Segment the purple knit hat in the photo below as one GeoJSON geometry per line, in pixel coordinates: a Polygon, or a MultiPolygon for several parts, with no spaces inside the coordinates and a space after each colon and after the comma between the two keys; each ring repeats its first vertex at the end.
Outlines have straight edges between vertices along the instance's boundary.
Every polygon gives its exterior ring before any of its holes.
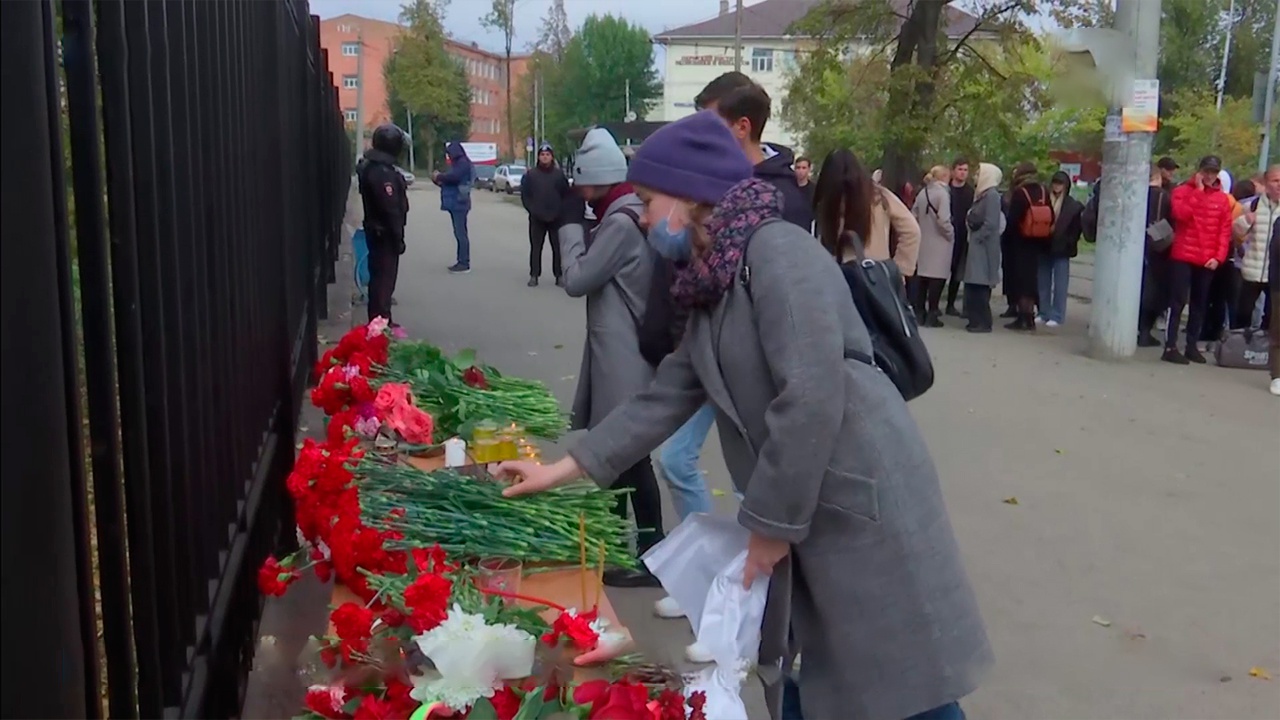
{"type": "Polygon", "coordinates": [[[724,122],[713,111],[707,110],[686,117],[664,126],[646,139],[632,159],[627,176],[629,182],[669,195],[714,205],[737,183],[752,176],[753,167],[724,122]]]}

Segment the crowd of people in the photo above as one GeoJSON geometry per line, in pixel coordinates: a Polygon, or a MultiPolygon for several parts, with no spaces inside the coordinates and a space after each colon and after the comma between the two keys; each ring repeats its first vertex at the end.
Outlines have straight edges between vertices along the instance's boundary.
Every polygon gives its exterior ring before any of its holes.
{"type": "MultiPolygon", "coordinates": [[[[694,99],[700,112],[665,126],[646,139],[630,161],[607,129],[589,130],[567,175],[544,145],[520,192],[529,217],[530,287],[539,284],[544,244],[551,239],[554,280],[569,296],[585,298],[587,333],[573,407],[573,424],[586,432],[560,462],[503,462],[510,497],[551,489],[582,476],[630,490],[616,510],[637,520],[639,555],[664,538],[659,481],[668,484],[679,518],[714,509],[697,460],[714,423],[739,502],[738,520],[749,532],[745,585],[771,576],[759,661],[774,720],[848,716],[897,720],[963,720],[960,700],[975,689],[994,658],[962,563],[929,452],[899,390],[872,361],[872,336],[856,307],[840,263],[872,259],[897,266],[922,327],[941,327],[946,316],[964,317],[971,333],[993,331],[992,290],[1003,288],[1009,330],[1027,333],[1065,323],[1070,260],[1096,229],[1097,190],[1087,205],[1071,197],[1072,179],[1060,171],[1043,183],[1030,162],[1012,167],[1007,188],[999,166],[960,159],[930,168],[917,190],[894,193],[851,150],[833,150],[819,167],[785,147],[761,141],[771,111],[769,94],[745,75],[733,71],[716,78],[694,99]]],[[[1218,158],[1206,157],[1188,180],[1172,188],[1176,163],[1162,161],[1153,167],[1139,344],[1150,345],[1159,316],[1167,314],[1165,360],[1203,362],[1195,341],[1219,319],[1228,327],[1250,327],[1258,298],[1267,302],[1275,373],[1277,236],[1280,231],[1280,166],[1227,194],[1218,158]],[[1175,349],[1183,306],[1190,304],[1186,344],[1175,349]]],[[[362,174],[367,228],[389,212],[401,230],[381,246],[403,250],[403,191],[380,165],[362,174]]],[[[450,145],[451,169],[432,178],[445,189],[460,248],[454,272],[470,269],[465,247],[468,171],[450,145]]],[[[659,585],[644,568],[607,570],[605,583],[618,588],[659,585]]],[[[683,611],[669,596],[656,603],[657,615],[680,618],[683,611]]],[[[379,313],[391,296],[379,284],[379,313]]],[[[689,658],[705,661],[695,642],[689,658]]]]}

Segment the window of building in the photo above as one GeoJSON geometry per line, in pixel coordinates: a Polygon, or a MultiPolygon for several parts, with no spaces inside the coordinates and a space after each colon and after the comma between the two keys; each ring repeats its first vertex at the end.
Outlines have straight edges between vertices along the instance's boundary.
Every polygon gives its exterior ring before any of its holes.
{"type": "Polygon", "coordinates": [[[344,109],[344,114],[346,122],[350,122],[355,123],[358,119],[358,114],[356,109],[344,109]]]}
{"type": "Polygon", "coordinates": [[[792,50],[784,50],[780,52],[779,64],[780,64],[782,70],[787,71],[793,70],[796,66],[796,51],[792,50]]]}
{"type": "Polygon", "coordinates": [[[358,87],[358,77],[354,75],[345,75],[343,78],[343,87],[347,89],[354,89],[358,87]]]}
{"type": "Polygon", "coordinates": [[[769,73],[773,72],[774,66],[774,50],[767,48],[752,48],[751,67],[753,73],[769,73]]]}
{"type": "Polygon", "coordinates": [[[359,42],[343,42],[341,48],[341,52],[343,56],[359,56],[359,42]]]}

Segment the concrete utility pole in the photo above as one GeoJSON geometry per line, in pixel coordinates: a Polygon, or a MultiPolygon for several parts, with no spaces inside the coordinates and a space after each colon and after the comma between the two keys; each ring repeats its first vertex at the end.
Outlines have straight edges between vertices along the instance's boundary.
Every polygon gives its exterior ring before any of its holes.
{"type": "Polygon", "coordinates": [[[406,104],[408,147],[408,153],[409,169],[410,173],[416,173],[415,164],[414,141],[412,119],[412,110],[406,104]]]}
{"type": "Polygon", "coordinates": [[[355,128],[356,132],[354,145],[355,159],[357,163],[363,152],[364,123],[363,80],[364,48],[362,40],[362,29],[357,30],[357,69],[356,73],[357,85],[356,121],[355,128]]]}
{"type": "Polygon", "coordinates": [[[1258,169],[1264,173],[1269,164],[1270,144],[1276,123],[1276,119],[1274,115],[1277,85],[1280,81],[1280,0],[1277,0],[1272,43],[1271,48],[1271,60],[1265,95],[1263,118],[1263,126],[1258,169]]]}
{"type": "Polygon", "coordinates": [[[1220,113],[1224,98],[1225,86],[1231,47],[1236,21],[1235,9],[1236,5],[1235,0],[1231,0],[1228,12],[1228,21],[1218,85],[1216,100],[1216,110],[1220,113]]]}
{"type": "MultiPolygon", "coordinates": [[[[1146,203],[1153,133],[1133,132],[1104,143],[1102,180],[1088,350],[1093,357],[1111,360],[1126,359],[1135,355],[1146,228],[1146,203]]],[[[1127,66],[1111,67],[1097,63],[1113,80],[1111,115],[1119,116],[1124,105],[1131,103],[1134,79],[1156,79],[1158,61],[1161,0],[1117,0],[1114,34],[1106,40],[1117,42],[1127,66]]]]}
{"type": "Polygon", "coordinates": [[[743,6],[743,0],[736,0],[735,21],[734,67],[734,71],[741,72],[742,68],[742,28],[743,6]]]}

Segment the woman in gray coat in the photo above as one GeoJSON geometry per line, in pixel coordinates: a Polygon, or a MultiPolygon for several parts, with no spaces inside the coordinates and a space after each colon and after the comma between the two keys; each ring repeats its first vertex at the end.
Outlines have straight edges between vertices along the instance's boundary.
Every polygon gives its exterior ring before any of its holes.
{"type": "Polygon", "coordinates": [[[928,448],[896,388],[879,369],[856,358],[870,355],[872,345],[837,263],[802,230],[781,220],[781,202],[775,187],[751,178],[752,169],[721,120],[705,112],[677,120],[649,137],[634,158],[628,175],[646,205],[650,244],[678,264],[672,294],[691,314],[683,342],[660,365],[653,383],[585,435],[563,460],[547,465],[523,462],[504,463],[498,473],[516,481],[506,492],[510,496],[546,490],[586,474],[604,485],[659,444],[708,400],[714,408],[727,467],[742,500],[737,520],[750,531],[745,583],[772,575],[757,665],[774,718],[887,720],[963,716],[956,701],[974,690],[993,660],[976,601],[963,568],[928,448]],[[805,659],[798,678],[791,680],[791,659],[801,650],[805,659]]]}
{"type": "Polygon", "coordinates": [[[966,223],[969,230],[969,251],[966,259],[965,276],[965,312],[968,322],[966,330],[976,333],[992,332],[993,320],[990,304],[992,289],[1000,280],[1001,257],[1001,240],[1005,222],[998,187],[1002,179],[1002,171],[993,164],[981,163],[975,189],[975,200],[966,217],[966,223]]]}
{"type": "MultiPolygon", "coordinates": [[[[643,317],[658,256],[646,242],[637,222],[645,208],[626,180],[627,166],[624,154],[606,129],[591,129],[576,156],[574,189],[591,205],[597,222],[588,234],[581,223],[568,224],[560,230],[563,287],[570,297],[586,297],[587,333],[572,414],[574,429],[590,429],[600,424],[612,410],[648,386],[654,375],[654,367],[641,355],[638,333],[639,319],[643,317]]],[[[641,554],[663,537],[661,495],[647,455],[619,473],[617,484],[634,490],[630,495],[634,518],[639,529],[637,550],[641,554]]],[[[605,584],[627,587],[659,585],[649,572],[616,569],[605,573],[605,584]]],[[[618,513],[626,518],[626,499],[619,498],[618,513]]]]}
{"type": "Polygon", "coordinates": [[[934,166],[925,178],[923,187],[916,197],[911,211],[919,224],[921,237],[916,272],[917,295],[914,299],[920,325],[930,327],[942,327],[940,301],[949,275],[955,237],[951,217],[951,194],[948,188],[950,169],[946,166],[934,166]]]}

